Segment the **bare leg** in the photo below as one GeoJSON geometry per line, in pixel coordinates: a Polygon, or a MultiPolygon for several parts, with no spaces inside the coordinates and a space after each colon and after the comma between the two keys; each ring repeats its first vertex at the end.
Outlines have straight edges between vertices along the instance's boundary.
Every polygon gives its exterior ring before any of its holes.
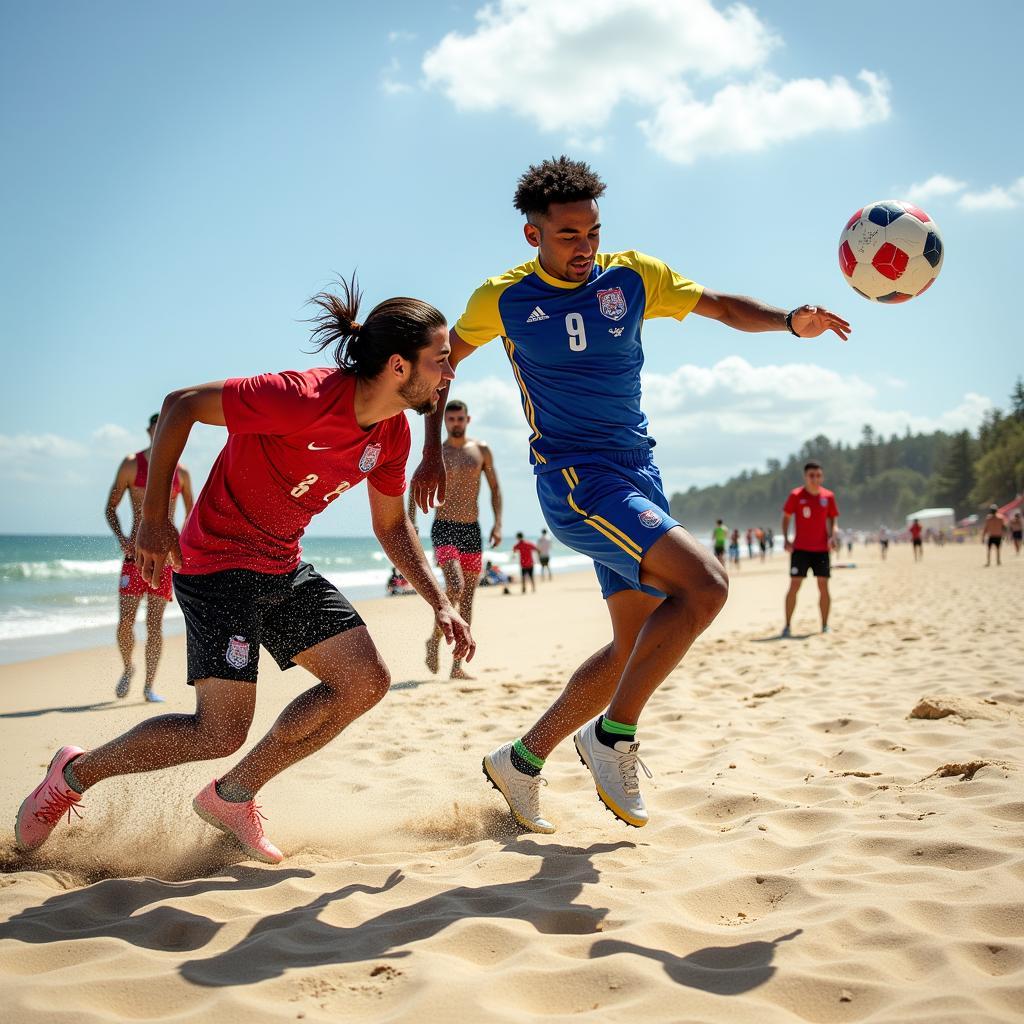
{"type": "Polygon", "coordinates": [[[558,744],[606,708],[614,692],[641,628],[662,600],[634,589],[614,593],[607,602],[613,628],[613,641],[593,654],[573,673],[561,695],[523,737],[524,746],[539,757],[546,759],[558,744]]]}
{"type": "Polygon", "coordinates": [[[819,605],[821,617],[822,628],[824,629],[828,624],[830,609],[829,579],[826,577],[820,577],[816,580],[819,591],[819,605]]]}
{"type": "Polygon", "coordinates": [[[147,598],[147,612],[146,616],[147,638],[145,653],[145,666],[146,670],[144,690],[148,692],[152,689],[161,655],[163,646],[162,623],[167,604],[166,600],[151,593],[147,598]]]}
{"type": "Polygon", "coordinates": [[[785,600],[785,624],[787,628],[790,627],[793,614],[794,614],[797,598],[797,594],[803,581],[803,577],[791,577],[785,600]]]}
{"type": "MultiPolygon", "coordinates": [[[[475,573],[465,574],[460,598],[457,605],[460,615],[467,624],[471,624],[472,620],[473,603],[479,577],[475,573]]],[[[454,660],[449,678],[456,679],[470,680],[474,678],[464,670],[460,660],[454,660]]]]}
{"type": "Polygon", "coordinates": [[[254,712],[256,688],[253,683],[210,678],[196,682],[197,705],[195,714],[173,714],[152,718],[119,737],[78,757],[74,762],[75,775],[84,786],[89,787],[107,778],[134,773],[152,771],[185,763],[228,756],[238,750],[245,740],[254,712]]]}
{"type": "Polygon", "coordinates": [[[132,669],[132,656],[135,642],[134,625],[138,609],[142,599],[142,595],[131,595],[121,593],[119,597],[119,620],[116,633],[118,647],[123,663],[123,674],[117,686],[118,696],[126,696],[132,669]]]}
{"type": "MultiPolygon", "coordinates": [[[[463,575],[460,563],[456,558],[442,564],[442,570],[446,587],[446,594],[451,604],[455,607],[459,605],[464,585],[463,575]]],[[[439,671],[440,644],[442,633],[439,627],[435,624],[431,635],[426,642],[426,664],[431,674],[435,674],[439,671]]]]}
{"type": "Polygon", "coordinates": [[[390,684],[390,675],[365,627],[359,627],[326,640],[295,657],[294,661],[322,681],[301,694],[286,707],[270,730],[239,763],[219,780],[222,784],[241,787],[254,794],[272,778],[293,764],[322,748],[349,724],[372,708],[387,694],[390,684]]]}
{"type": "Polygon", "coordinates": [[[640,581],[668,595],[648,618],[639,634],[607,712],[609,718],[619,723],[636,724],[648,699],[680,661],[695,640],[710,624],[722,608],[728,595],[728,578],[710,554],[683,527],[674,527],[652,546],[642,560],[640,581]]]}

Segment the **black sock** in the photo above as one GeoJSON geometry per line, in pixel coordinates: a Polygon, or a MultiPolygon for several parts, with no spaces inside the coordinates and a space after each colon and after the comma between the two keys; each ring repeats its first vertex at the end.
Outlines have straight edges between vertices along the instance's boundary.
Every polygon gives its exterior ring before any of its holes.
{"type": "Polygon", "coordinates": [[[607,720],[603,714],[598,720],[596,727],[596,736],[601,743],[613,749],[618,742],[623,741],[631,744],[635,741],[636,727],[607,720]]]}
{"type": "Polygon", "coordinates": [[[521,773],[534,778],[539,775],[545,761],[533,754],[524,745],[520,739],[513,744],[510,754],[512,766],[521,773]]]}
{"type": "Polygon", "coordinates": [[[215,791],[219,797],[227,802],[251,802],[254,798],[255,794],[239,784],[218,780],[215,784],[215,791]]]}
{"type": "Polygon", "coordinates": [[[63,770],[63,776],[65,782],[71,790],[80,795],[85,792],[85,788],[74,773],[73,767],[74,761],[80,755],[76,755],[72,760],[68,761],[63,770]]]}

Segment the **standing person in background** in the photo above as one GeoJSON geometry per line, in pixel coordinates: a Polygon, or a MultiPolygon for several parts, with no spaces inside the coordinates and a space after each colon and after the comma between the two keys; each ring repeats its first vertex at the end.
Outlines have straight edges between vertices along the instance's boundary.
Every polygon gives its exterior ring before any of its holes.
{"type": "MultiPolygon", "coordinates": [[[[116,697],[124,699],[128,694],[133,673],[132,658],[135,643],[134,624],[142,598],[147,598],[144,697],[148,702],[161,702],[165,699],[152,690],[163,644],[162,624],[167,602],[173,599],[171,564],[167,564],[159,579],[151,586],[143,579],[135,561],[135,540],[140,520],[147,481],[152,442],[159,415],[155,413],[150,418],[147,430],[150,440],[150,447],[124,458],[118,470],[107,500],[105,516],[124,554],[119,581],[119,619],[116,636],[123,665],[123,672],[115,687],[116,697]],[[122,532],[117,509],[126,491],[130,499],[132,525],[127,536],[122,532]]],[[[175,466],[171,485],[168,517],[173,523],[178,496],[183,500],[186,520],[194,504],[190,474],[181,464],[175,466]]]]}
{"type": "Polygon", "coordinates": [[[766,544],[769,557],[773,557],[774,551],[774,530],[770,527],[765,530],[766,538],[766,544]]]}
{"type": "Polygon", "coordinates": [[[762,562],[765,560],[766,550],[766,538],[764,528],[758,527],[754,531],[759,550],[760,558],[762,562]]]}
{"type": "Polygon", "coordinates": [[[550,566],[550,555],[552,543],[551,539],[546,528],[543,528],[536,544],[541,572],[541,577],[542,581],[546,578],[550,580],[552,577],[552,572],[550,566]]]}
{"type": "Polygon", "coordinates": [[[753,529],[748,527],[745,536],[746,545],[748,550],[748,558],[752,560],[754,556],[754,538],[753,529]]]}
{"type": "Polygon", "coordinates": [[[830,553],[835,535],[839,513],[833,492],[822,486],[823,470],[819,463],[811,461],[804,466],[804,484],[791,492],[784,505],[781,529],[787,551],[791,552],[790,582],[785,601],[785,624],[781,635],[788,638],[791,634],[791,622],[799,589],[808,571],[813,571],[818,586],[822,633],[829,632],[830,595],[829,590],[830,566],[830,553]],[[790,522],[795,519],[794,537],[791,542],[788,534],[790,522]]]}
{"type": "Polygon", "coordinates": [[[982,536],[982,543],[986,545],[986,561],[985,566],[989,567],[991,563],[991,554],[994,547],[996,554],[996,565],[1001,566],[1001,544],[1007,525],[1005,517],[1000,513],[997,505],[993,504],[990,508],[983,525],[982,536]]]}
{"type": "Polygon", "coordinates": [[[726,549],[728,538],[728,529],[724,524],[722,519],[718,519],[712,533],[713,547],[715,556],[721,565],[725,568],[726,553],[726,549]]]}
{"type": "Polygon", "coordinates": [[[741,569],[740,552],[740,534],[738,528],[734,528],[730,536],[729,549],[729,557],[730,563],[734,565],[737,570],[741,569]]]}
{"type": "MultiPolygon", "coordinates": [[[[444,502],[438,507],[431,530],[436,562],[444,576],[447,597],[467,624],[471,624],[474,598],[482,570],[482,534],[479,522],[479,498],[482,477],[488,481],[494,522],[489,536],[490,548],[498,547],[502,537],[502,496],[491,450],[485,442],[466,435],[471,420],[466,403],[454,399],[446,404],[444,418],[447,435],[442,452],[448,484],[444,502]]],[[[432,675],[437,673],[440,663],[441,630],[436,623],[426,643],[426,664],[432,675]]],[[[464,670],[460,659],[454,659],[450,673],[452,679],[473,679],[464,670]]],[[[416,506],[410,494],[408,510],[412,525],[416,527],[416,506]]]]}
{"type": "Polygon", "coordinates": [[[522,591],[525,595],[527,578],[529,578],[532,592],[536,591],[534,575],[534,553],[539,549],[531,542],[526,540],[521,532],[516,534],[517,542],[512,549],[518,556],[520,566],[522,591]]]}
{"type": "MultiPolygon", "coordinates": [[[[312,518],[366,479],[373,532],[388,558],[430,605],[457,657],[471,658],[475,647],[468,629],[437,584],[403,504],[411,432],[404,411],[434,412],[444,383],[452,378],[448,326],[439,310],[420,300],[398,296],[378,304],[361,324],[357,320],[360,295],[354,276],[339,295],[322,291],[311,300],[322,312],[313,318],[316,350],[335,345],[333,366],[212,382],[174,391],[164,401],[136,543],[140,573],[147,582],[157,581],[168,558],[176,568],[174,589],[186,619],[187,682],[195,688],[196,712],[158,716],[89,751],[68,745],[58,748],[41,783],[23,800],[15,822],[15,843],[24,853],[39,848],[66,814],[69,820],[87,789],[109,778],[226,757],[244,745],[255,713],[260,648],[264,646],[283,670],[302,665],[317,682],[284,708],[267,734],[226,774],[211,781],[191,802],[198,817],[236,839],[250,857],[271,864],[284,856],[265,836],[255,795],[274,777],[326,745],[388,694],[391,677],[361,617],[336,587],[301,559],[300,541],[312,518]],[[229,435],[180,537],[167,515],[174,468],[195,423],[226,427],[229,435]]],[[[150,779],[140,783],[151,801],[165,800],[164,783],[150,779]]],[[[101,820],[97,831],[109,839],[109,827],[101,820]]]]}
{"type": "Polygon", "coordinates": [[[887,529],[883,526],[880,526],[878,533],[878,539],[880,550],[880,556],[883,561],[887,559],[887,554],[890,541],[887,529]]]}
{"type": "Polygon", "coordinates": [[[917,562],[923,559],[923,541],[922,537],[923,529],[918,519],[915,519],[909,528],[909,531],[912,541],[913,560],[917,562]]]}
{"type": "Polygon", "coordinates": [[[1019,507],[1013,514],[1010,521],[1009,526],[1016,555],[1019,555],[1024,541],[1024,517],[1019,507]]]}

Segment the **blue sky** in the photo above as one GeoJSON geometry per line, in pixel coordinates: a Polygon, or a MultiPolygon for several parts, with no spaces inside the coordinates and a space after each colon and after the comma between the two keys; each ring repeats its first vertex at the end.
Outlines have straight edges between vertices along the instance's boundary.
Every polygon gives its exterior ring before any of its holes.
{"type": "MultiPolygon", "coordinates": [[[[1024,209],[1024,144],[1007,119],[1024,92],[1017,49],[1024,25],[1021,4],[986,2],[967,32],[961,4],[907,3],[894,19],[891,3],[728,5],[708,0],[500,0],[485,11],[480,4],[334,3],[19,4],[0,2],[0,202],[5,243],[0,249],[0,324],[6,373],[0,416],[0,532],[103,532],[102,506],[120,456],[145,444],[144,423],[169,389],[206,380],[318,363],[306,345],[303,302],[338,272],[358,271],[369,304],[390,295],[412,294],[435,302],[453,323],[477,283],[529,258],[510,195],[527,164],[563,151],[590,160],[609,184],[602,206],[605,250],[641,248],[716,291],[747,293],[784,307],[819,301],[852,320],[851,342],[740,334],[698,318],[650,323],[645,331],[647,409],[669,489],[712,482],[786,454],[818,431],[853,440],[867,421],[882,431],[974,427],[989,404],[1003,405],[1024,360],[1013,310],[1024,209]],[[836,262],[837,239],[850,213],[870,200],[914,198],[939,222],[947,248],[942,277],[924,297],[894,308],[869,304],[846,286],[836,262]]],[[[454,392],[469,400],[476,433],[493,443],[506,493],[506,531],[541,526],[526,460],[526,435],[507,361],[496,343],[462,365],[454,392]]],[[[319,534],[368,533],[365,495],[353,493],[313,523],[319,534]]],[[[223,439],[214,428],[198,428],[183,460],[202,479],[223,439]]]]}

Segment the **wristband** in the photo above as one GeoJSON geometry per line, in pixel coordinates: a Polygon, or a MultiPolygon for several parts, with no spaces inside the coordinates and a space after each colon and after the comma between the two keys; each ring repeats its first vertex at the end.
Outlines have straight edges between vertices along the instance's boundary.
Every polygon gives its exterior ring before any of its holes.
{"type": "Polygon", "coordinates": [[[801,337],[796,331],[793,326],[792,321],[793,316],[797,309],[793,309],[786,314],[785,320],[786,326],[790,333],[797,337],[801,337]]]}

